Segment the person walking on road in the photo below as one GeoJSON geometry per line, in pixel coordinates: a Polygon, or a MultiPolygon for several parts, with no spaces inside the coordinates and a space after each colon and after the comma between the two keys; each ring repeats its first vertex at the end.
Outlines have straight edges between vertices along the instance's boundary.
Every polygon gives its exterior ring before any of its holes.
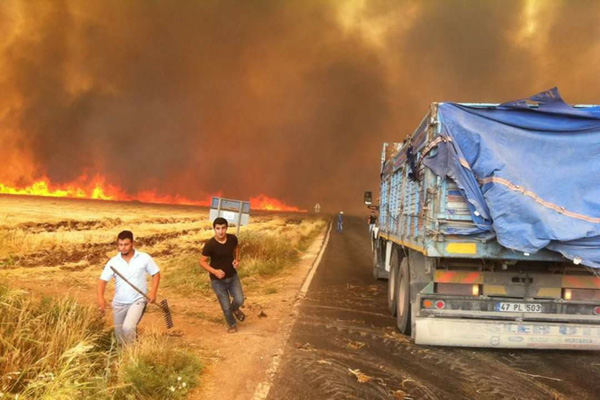
{"type": "Polygon", "coordinates": [[[340,211],[339,215],[338,213],[337,224],[337,231],[341,233],[343,229],[343,211],[340,211]]]}
{"type": "Polygon", "coordinates": [[[117,241],[118,254],[109,260],[99,278],[97,288],[97,299],[99,311],[103,313],[106,311],[106,302],[104,296],[107,284],[111,279],[115,278],[115,293],[112,304],[115,333],[118,341],[122,344],[129,344],[135,341],[137,334],[137,327],[146,308],[146,299],[129,284],[116,274],[111,267],[118,271],[126,279],[143,292],[147,292],[146,275],[152,276],[150,292],[148,294],[151,303],[155,303],[160,279],[160,270],[150,255],[134,249],[134,240],[132,231],[125,230],[118,234],[117,241]]]}
{"type": "Polygon", "coordinates": [[[376,217],[375,211],[371,211],[371,213],[368,218],[369,229],[369,233],[372,233],[376,223],[377,218],[376,217]]]}
{"type": "Polygon", "coordinates": [[[228,223],[226,219],[219,217],[213,221],[214,237],[207,241],[203,248],[201,258],[199,263],[204,270],[208,271],[211,281],[211,285],[216,295],[221,307],[226,321],[228,325],[228,332],[232,333],[237,331],[236,317],[239,321],[244,321],[245,315],[240,309],[244,301],[244,297],[240,280],[237,274],[237,270],[239,267],[240,249],[237,237],[232,234],[227,234],[228,223]],[[207,261],[210,257],[210,263],[207,261]]]}

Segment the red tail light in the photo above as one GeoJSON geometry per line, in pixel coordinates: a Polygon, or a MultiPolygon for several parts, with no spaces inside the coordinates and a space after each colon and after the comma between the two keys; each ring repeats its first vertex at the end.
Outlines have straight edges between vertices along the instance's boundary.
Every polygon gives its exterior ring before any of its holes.
{"type": "Polygon", "coordinates": [[[596,289],[575,289],[567,288],[563,290],[563,298],[566,300],[600,300],[600,290],[596,289]]]}

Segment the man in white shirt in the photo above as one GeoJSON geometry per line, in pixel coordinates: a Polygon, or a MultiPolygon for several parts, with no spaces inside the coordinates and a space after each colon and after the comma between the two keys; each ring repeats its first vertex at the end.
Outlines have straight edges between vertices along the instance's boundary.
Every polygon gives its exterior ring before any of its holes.
{"type": "Polygon", "coordinates": [[[115,280],[115,295],[112,303],[115,332],[117,339],[125,345],[135,341],[138,324],[146,307],[146,298],[120,277],[114,273],[111,267],[115,269],[132,284],[143,292],[147,292],[146,274],[152,275],[151,288],[148,296],[151,303],[155,303],[160,279],[160,271],[153,259],[147,254],[134,249],[133,232],[125,230],[119,233],[117,243],[119,253],[108,261],[98,281],[97,298],[99,310],[104,313],[106,309],[106,303],[104,295],[107,284],[114,276],[115,280]]]}

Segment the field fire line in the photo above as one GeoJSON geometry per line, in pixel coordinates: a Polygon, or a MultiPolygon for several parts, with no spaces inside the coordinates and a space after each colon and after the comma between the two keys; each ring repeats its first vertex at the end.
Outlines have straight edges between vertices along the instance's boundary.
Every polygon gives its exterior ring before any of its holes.
{"type": "MultiPolygon", "coordinates": [[[[10,186],[0,182],[0,194],[23,195],[48,197],[71,198],[113,201],[133,201],[157,204],[169,204],[203,206],[209,206],[211,197],[221,197],[221,191],[202,200],[195,200],[180,195],[160,194],[155,190],[144,190],[132,195],[127,193],[121,187],[106,182],[105,178],[100,175],[90,178],[85,174],[72,182],[58,185],[53,183],[47,178],[40,179],[32,184],[22,187],[10,186]]],[[[307,212],[297,207],[288,205],[278,199],[263,194],[250,197],[251,208],[255,210],[307,212]]]]}
{"type": "MultiPolygon", "coordinates": [[[[96,391],[106,393],[108,398],[135,394],[147,398],[203,398],[222,368],[229,369],[229,363],[235,361],[241,341],[253,344],[236,362],[243,364],[259,362],[280,337],[276,334],[289,315],[289,310],[309,266],[307,257],[318,247],[326,225],[326,219],[305,213],[288,213],[256,210],[251,213],[251,223],[240,232],[241,260],[239,275],[244,285],[246,300],[244,308],[247,317],[234,340],[215,339],[227,331],[207,275],[198,265],[202,245],[214,234],[207,208],[187,205],[171,205],[30,196],[0,195],[0,276],[4,284],[0,288],[0,302],[17,310],[22,309],[22,314],[3,311],[3,336],[7,341],[0,346],[10,345],[31,357],[12,356],[0,372],[0,393],[29,398],[53,398],[61,390],[71,398],[88,398],[96,391]],[[167,332],[160,309],[148,308],[140,324],[138,341],[132,348],[122,351],[111,343],[112,318],[110,309],[105,317],[98,316],[95,305],[95,286],[104,265],[116,252],[115,234],[123,230],[133,230],[138,249],[151,255],[160,267],[162,277],[158,298],[168,298],[175,328],[167,332]],[[32,318],[39,322],[51,317],[52,310],[60,310],[56,322],[34,327],[19,318],[32,318]],[[49,347],[54,355],[42,363],[40,350],[49,347]],[[75,354],[79,357],[77,367],[63,361],[75,354]],[[69,381],[71,374],[78,374],[78,384],[69,381]],[[27,327],[20,335],[16,326],[27,327]],[[29,343],[39,343],[34,349],[29,343]]],[[[265,377],[249,365],[244,379],[261,382],[265,377]]],[[[109,283],[107,296],[112,298],[114,287],[109,283]]]]}

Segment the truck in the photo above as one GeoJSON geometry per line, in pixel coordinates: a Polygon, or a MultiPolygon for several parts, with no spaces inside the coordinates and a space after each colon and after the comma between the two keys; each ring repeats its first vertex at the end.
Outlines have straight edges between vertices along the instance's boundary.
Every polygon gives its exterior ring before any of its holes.
{"type": "Polygon", "coordinates": [[[388,280],[388,310],[395,317],[398,330],[424,345],[480,347],[600,350],[600,110],[599,106],[566,104],[555,88],[531,97],[501,104],[475,103],[432,103],[418,128],[401,143],[385,143],[382,150],[377,227],[372,231],[373,269],[376,278],[388,280]]]}

